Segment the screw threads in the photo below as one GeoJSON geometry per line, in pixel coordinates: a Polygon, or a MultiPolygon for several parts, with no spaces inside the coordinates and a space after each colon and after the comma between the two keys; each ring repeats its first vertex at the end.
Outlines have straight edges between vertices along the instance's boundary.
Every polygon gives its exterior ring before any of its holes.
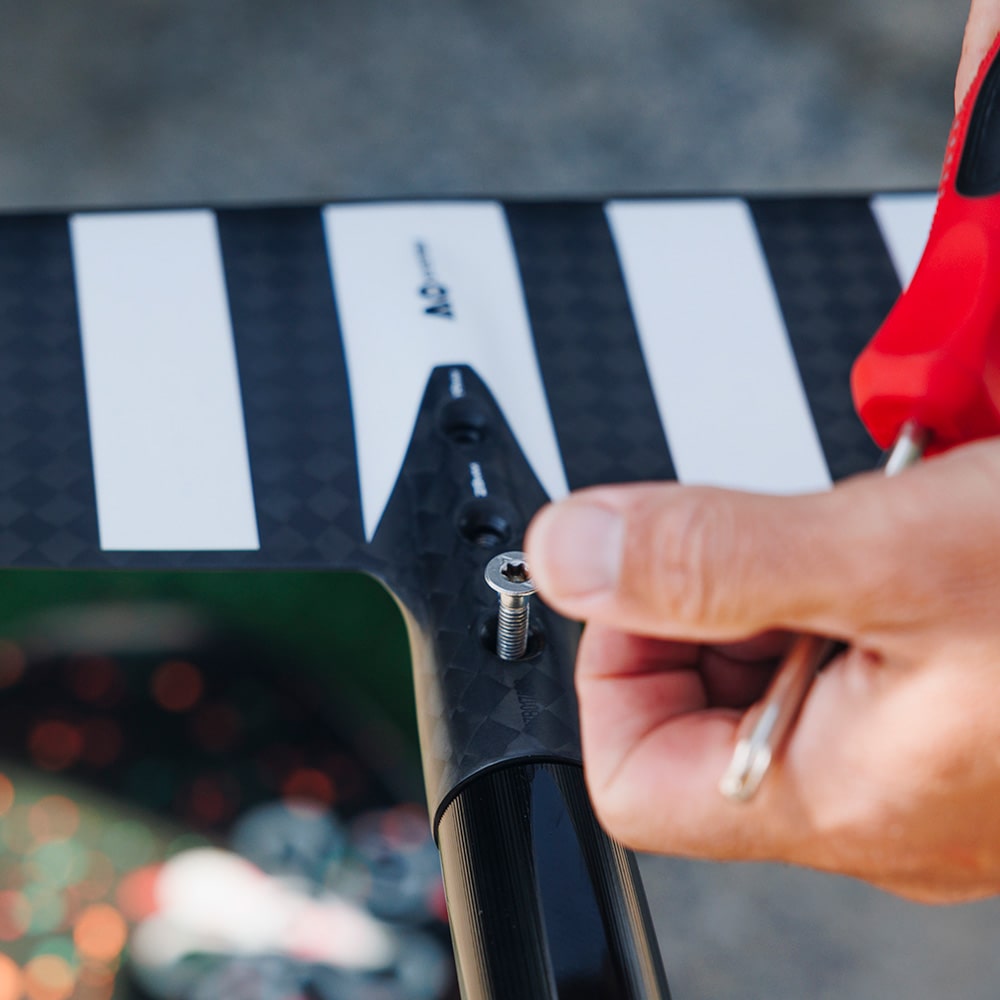
{"type": "Polygon", "coordinates": [[[530,597],[535,591],[524,552],[512,551],[494,557],[487,566],[485,572],[485,582],[499,595],[496,648],[497,656],[506,661],[519,660],[525,656],[528,643],[529,611],[530,597]]]}
{"type": "Polygon", "coordinates": [[[529,617],[529,606],[523,598],[509,597],[502,595],[499,606],[497,636],[497,654],[502,659],[510,661],[522,658],[527,648],[529,617]]]}

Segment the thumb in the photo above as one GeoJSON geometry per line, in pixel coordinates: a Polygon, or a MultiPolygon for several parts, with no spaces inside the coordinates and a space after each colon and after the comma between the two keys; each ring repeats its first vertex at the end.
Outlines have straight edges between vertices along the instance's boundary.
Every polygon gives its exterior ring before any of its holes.
{"type": "Polygon", "coordinates": [[[561,613],[640,634],[705,642],[729,641],[773,628],[786,628],[854,639],[867,630],[915,624],[939,599],[942,572],[968,573],[964,549],[982,544],[984,530],[995,535],[995,484],[974,489],[984,478],[974,476],[965,490],[947,468],[958,464],[946,456],[890,479],[874,473],[856,478],[827,493],[792,497],[766,496],[709,488],[646,484],[588,489],[542,510],[530,527],[525,547],[541,596],[561,613]],[[961,532],[941,530],[948,523],[962,525],[961,532]],[[985,522],[979,530],[969,530],[976,519],[985,522]],[[956,493],[966,511],[956,512],[956,493]]]}

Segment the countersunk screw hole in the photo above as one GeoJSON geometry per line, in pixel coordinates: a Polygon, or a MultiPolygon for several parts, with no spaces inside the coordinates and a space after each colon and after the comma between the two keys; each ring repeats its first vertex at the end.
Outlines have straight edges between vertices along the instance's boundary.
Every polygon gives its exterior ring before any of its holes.
{"type": "Polygon", "coordinates": [[[484,435],[482,429],[469,425],[457,425],[449,428],[447,432],[450,439],[457,444],[466,445],[471,445],[480,443],[483,439],[484,435]]]}
{"type": "Polygon", "coordinates": [[[464,446],[480,444],[489,434],[489,420],[479,406],[467,399],[450,400],[441,410],[439,417],[439,429],[452,443],[464,446]]]}
{"type": "Polygon", "coordinates": [[[508,543],[512,536],[511,518],[504,509],[490,499],[471,501],[464,505],[458,514],[457,527],[460,535],[468,542],[482,549],[496,549],[508,543]]]}
{"type": "Polygon", "coordinates": [[[501,530],[490,527],[486,527],[477,529],[471,540],[477,545],[483,548],[494,548],[502,544],[505,540],[504,534],[501,530]]]}
{"type": "Polygon", "coordinates": [[[514,661],[503,661],[497,652],[498,615],[494,614],[488,618],[479,630],[479,639],[485,649],[503,662],[522,662],[534,659],[542,653],[545,647],[545,637],[542,631],[533,627],[529,628],[525,652],[514,661]]]}

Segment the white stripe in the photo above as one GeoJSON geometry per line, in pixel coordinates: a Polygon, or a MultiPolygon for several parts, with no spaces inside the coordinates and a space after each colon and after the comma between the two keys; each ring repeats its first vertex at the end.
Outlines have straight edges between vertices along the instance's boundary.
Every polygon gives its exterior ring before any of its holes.
{"type": "Polygon", "coordinates": [[[101,547],[108,550],[245,550],[259,547],[237,367],[214,214],[207,211],[89,214],[72,216],[70,222],[83,351],[101,547]]]}
{"type": "Polygon", "coordinates": [[[776,493],[805,492],[829,487],[830,477],[748,207],[739,200],[613,203],[607,209],[652,385],[680,481],[776,493]]]}
{"type": "Polygon", "coordinates": [[[878,195],[871,199],[871,209],[880,229],[901,284],[904,289],[908,286],[925,248],[936,206],[936,195],[923,193],[878,195]]]}
{"type": "Polygon", "coordinates": [[[328,206],[323,213],[332,277],[349,373],[366,537],[373,538],[402,465],[428,378],[436,366],[468,364],[490,388],[542,485],[553,499],[567,493],[566,480],[537,361],[513,246],[502,207],[494,202],[422,203],[328,206]]]}

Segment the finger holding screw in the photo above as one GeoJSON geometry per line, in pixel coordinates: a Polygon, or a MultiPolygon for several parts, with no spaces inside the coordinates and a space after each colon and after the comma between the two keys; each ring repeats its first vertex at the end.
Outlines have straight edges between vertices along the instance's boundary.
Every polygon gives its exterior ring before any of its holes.
{"type": "Polygon", "coordinates": [[[509,551],[494,557],[488,564],[485,571],[485,581],[499,596],[499,609],[497,635],[497,653],[500,658],[511,661],[523,658],[527,649],[530,608],[530,596],[536,592],[535,584],[531,578],[525,553],[518,551],[509,551]]]}

